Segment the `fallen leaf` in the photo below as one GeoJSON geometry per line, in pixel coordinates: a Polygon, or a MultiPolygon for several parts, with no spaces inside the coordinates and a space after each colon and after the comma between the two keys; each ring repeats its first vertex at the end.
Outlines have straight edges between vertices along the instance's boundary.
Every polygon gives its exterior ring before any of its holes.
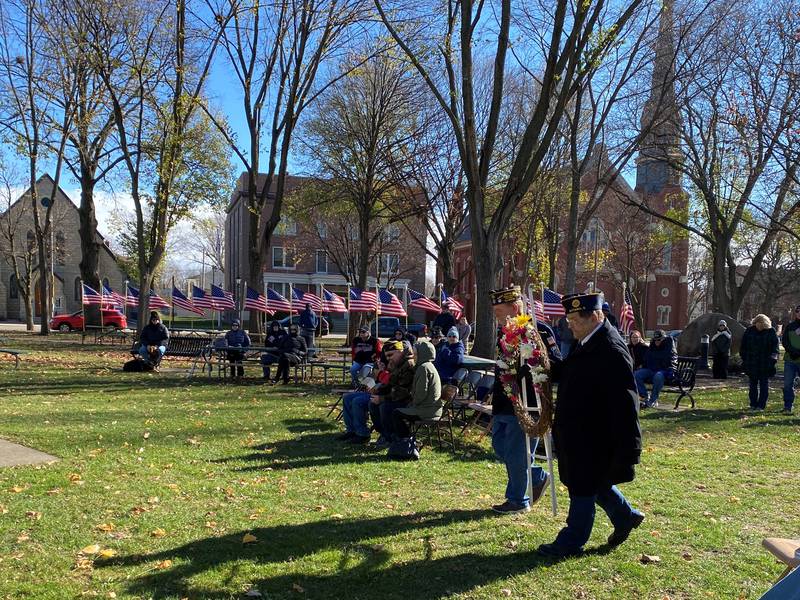
{"type": "Polygon", "coordinates": [[[11,487],[9,490],[12,493],[19,493],[23,492],[26,488],[27,487],[16,485],[11,487]]]}
{"type": "Polygon", "coordinates": [[[501,588],[501,594],[506,597],[510,597],[512,596],[512,592],[511,590],[507,588],[503,588],[502,590],[501,588]]]}
{"type": "Polygon", "coordinates": [[[109,548],[108,548],[101,550],[98,554],[99,557],[106,559],[113,557],[117,555],[117,551],[113,549],[109,548]]]}
{"type": "Polygon", "coordinates": [[[55,488],[53,489],[49,490],[45,493],[50,496],[60,494],[62,491],[62,489],[60,488],[55,488]]]}
{"type": "Polygon", "coordinates": [[[685,560],[690,561],[692,560],[693,556],[690,552],[687,551],[682,554],[682,558],[685,560]]]}
{"type": "Polygon", "coordinates": [[[29,535],[23,533],[17,537],[17,542],[19,543],[24,542],[30,540],[30,539],[29,535]]]}
{"type": "Polygon", "coordinates": [[[643,554],[639,557],[639,561],[643,564],[660,563],[660,557],[655,555],[649,555],[643,554]]]}
{"type": "Polygon", "coordinates": [[[145,439],[148,439],[150,436],[150,432],[146,432],[143,434],[143,438],[145,439]]]}
{"type": "Polygon", "coordinates": [[[161,528],[157,528],[150,532],[151,537],[160,538],[160,537],[164,537],[166,535],[166,531],[161,528]]]}
{"type": "Polygon", "coordinates": [[[39,512],[30,510],[25,513],[27,517],[33,520],[40,520],[42,516],[43,515],[39,512]]]}
{"type": "Polygon", "coordinates": [[[115,527],[113,523],[102,523],[95,526],[95,529],[102,532],[109,532],[114,531],[115,527]]]}
{"type": "Polygon", "coordinates": [[[160,501],[159,497],[155,496],[153,496],[148,498],[147,503],[152,505],[153,504],[158,504],[160,501]]]}
{"type": "Polygon", "coordinates": [[[250,533],[246,533],[243,537],[242,539],[242,543],[245,544],[249,544],[254,543],[258,541],[256,536],[250,533]]]}
{"type": "Polygon", "coordinates": [[[8,511],[7,507],[1,504],[0,505],[0,515],[3,514],[7,514],[8,512],[8,511]]]}
{"type": "Polygon", "coordinates": [[[169,559],[166,559],[156,563],[155,568],[161,570],[166,569],[171,567],[173,563],[173,561],[169,559]]]}
{"type": "Polygon", "coordinates": [[[292,585],[292,589],[297,592],[300,593],[305,593],[305,589],[303,587],[296,583],[295,583],[292,585]]]}
{"type": "Polygon", "coordinates": [[[92,544],[81,549],[79,553],[86,555],[94,555],[99,553],[101,548],[99,544],[92,544]]]}
{"type": "Polygon", "coordinates": [[[78,481],[82,479],[81,475],[77,473],[70,473],[68,476],[69,481],[73,482],[78,481]]]}

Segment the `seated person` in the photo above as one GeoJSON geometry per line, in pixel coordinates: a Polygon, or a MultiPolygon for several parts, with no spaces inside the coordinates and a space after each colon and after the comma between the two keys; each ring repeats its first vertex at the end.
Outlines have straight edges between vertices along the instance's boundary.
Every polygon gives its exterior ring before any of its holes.
{"type": "Polygon", "coordinates": [[[451,327],[447,335],[447,341],[438,349],[434,349],[434,365],[442,384],[450,384],[454,374],[460,367],[464,359],[465,351],[464,344],[460,341],[458,331],[456,327],[451,327]]]}
{"type": "Polygon", "coordinates": [[[362,325],[358,330],[358,334],[353,340],[351,346],[352,365],[350,369],[351,379],[354,386],[358,384],[357,378],[360,371],[363,366],[369,364],[373,364],[381,352],[382,344],[380,340],[372,337],[368,327],[362,325]]]}
{"type": "Polygon", "coordinates": [[[277,320],[273,320],[270,324],[265,341],[266,348],[275,348],[276,352],[267,352],[262,354],[260,360],[263,367],[263,379],[270,379],[270,365],[278,362],[280,354],[280,350],[287,335],[286,331],[277,320]]]}
{"type": "Polygon", "coordinates": [[[633,367],[634,371],[643,367],[645,355],[649,346],[644,341],[641,334],[638,330],[633,330],[629,336],[628,350],[633,360],[633,367]]]}
{"type": "Polygon", "coordinates": [[[346,431],[336,439],[347,441],[353,444],[364,444],[369,442],[370,436],[370,431],[367,425],[368,410],[371,396],[382,386],[388,385],[390,373],[385,362],[380,359],[376,362],[376,370],[371,378],[367,378],[364,391],[357,391],[346,393],[342,399],[343,409],[342,413],[346,431]]]}
{"type": "Polygon", "coordinates": [[[272,382],[277,383],[282,379],[283,384],[289,384],[289,374],[290,366],[296,366],[302,361],[307,352],[307,347],[305,339],[299,335],[299,325],[292,323],[289,327],[289,335],[284,338],[282,343],[276,375],[272,382]]]}
{"type": "Polygon", "coordinates": [[[665,382],[669,382],[673,377],[677,369],[677,354],[673,338],[666,336],[664,331],[659,329],[655,331],[652,337],[652,342],[645,354],[643,366],[634,372],[634,376],[640,398],[641,407],[657,407],[659,394],[665,382]],[[646,384],[652,381],[652,392],[649,399],[646,384]]]}
{"type": "MultiPolygon", "coordinates": [[[[414,348],[414,359],[415,365],[411,402],[407,407],[397,409],[393,411],[393,426],[395,437],[402,439],[411,437],[411,424],[422,419],[437,419],[441,417],[443,408],[441,397],[442,390],[440,377],[433,363],[435,351],[431,342],[421,341],[414,348]]],[[[414,458],[419,458],[417,453],[414,458]]]]}
{"type": "Polygon", "coordinates": [[[146,363],[151,364],[156,370],[167,349],[169,337],[169,333],[166,327],[162,324],[160,316],[157,311],[151,311],[149,322],[142,330],[139,340],[140,341],[139,354],[146,363]]]}
{"type": "Polygon", "coordinates": [[[231,329],[225,335],[225,340],[227,348],[227,358],[230,363],[231,377],[243,377],[243,366],[242,362],[245,357],[245,350],[250,347],[251,341],[247,332],[241,329],[241,325],[239,319],[234,319],[231,324],[231,329]]]}
{"type": "Polygon", "coordinates": [[[380,434],[379,445],[389,444],[393,439],[393,431],[392,412],[397,408],[403,408],[410,402],[414,376],[414,367],[412,357],[413,352],[407,342],[395,342],[390,343],[388,368],[390,373],[388,384],[378,389],[370,398],[370,413],[374,427],[380,434]]]}
{"type": "Polygon", "coordinates": [[[444,337],[443,332],[441,328],[437,326],[432,326],[431,333],[429,341],[433,344],[434,347],[437,352],[448,343],[444,337]]]}

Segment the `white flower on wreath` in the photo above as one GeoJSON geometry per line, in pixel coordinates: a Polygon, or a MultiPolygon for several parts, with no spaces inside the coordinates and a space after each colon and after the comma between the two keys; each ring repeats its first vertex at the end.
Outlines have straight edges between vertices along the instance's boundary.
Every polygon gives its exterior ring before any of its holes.
{"type": "Polygon", "coordinates": [[[536,372],[532,374],[532,380],[534,384],[540,384],[545,382],[549,379],[545,373],[538,372],[536,372]]]}

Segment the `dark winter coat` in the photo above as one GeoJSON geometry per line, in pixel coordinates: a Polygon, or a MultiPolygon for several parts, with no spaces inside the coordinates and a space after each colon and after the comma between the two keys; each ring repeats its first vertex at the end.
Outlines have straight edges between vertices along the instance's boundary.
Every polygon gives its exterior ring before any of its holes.
{"type": "Polygon", "coordinates": [[[373,362],[375,356],[380,354],[382,346],[381,341],[377,338],[372,336],[367,340],[363,340],[359,335],[352,340],[351,349],[352,360],[362,365],[373,362]]]}
{"type": "Polygon", "coordinates": [[[800,320],[796,319],[786,325],[783,331],[782,338],[782,343],[785,350],[784,361],[791,362],[800,363],[800,320]]]}
{"type": "Polygon", "coordinates": [[[655,371],[671,371],[674,373],[677,369],[677,352],[675,346],[675,340],[669,336],[665,336],[659,346],[656,342],[651,342],[645,355],[643,367],[655,371]]]}
{"type": "Polygon", "coordinates": [[[441,328],[442,332],[446,335],[450,328],[456,326],[457,322],[453,314],[448,312],[448,313],[443,312],[436,316],[432,324],[432,328],[437,326],[441,328]]]}
{"type": "Polygon", "coordinates": [[[723,355],[728,356],[730,352],[732,340],[730,332],[726,330],[722,332],[718,331],[711,337],[710,347],[712,355],[723,355]]]}
{"type": "Polygon", "coordinates": [[[315,330],[317,325],[317,318],[310,308],[306,308],[300,313],[299,318],[299,324],[302,329],[315,330]]]}
{"type": "Polygon", "coordinates": [[[251,345],[251,341],[247,332],[240,328],[237,330],[231,330],[226,333],[225,338],[227,346],[232,347],[238,347],[247,348],[251,345]]]}
{"type": "MultiPolygon", "coordinates": [[[[465,351],[463,343],[460,341],[452,344],[446,344],[439,350],[435,350],[435,357],[433,364],[437,371],[442,382],[446,384],[463,362],[465,351]]],[[[430,348],[433,349],[432,343],[430,348]]]]}
{"type": "Polygon", "coordinates": [[[157,324],[149,323],[143,328],[140,338],[140,343],[146,346],[160,346],[162,345],[167,346],[169,338],[169,332],[162,322],[157,324]]]}
{"type": "Polygon", "coordinates": [[[632,360],[624,342],[615,328],[606,320],[601,328],[595,332],[585,345],[575,344],[567,358],[553,366],[553,379],[559,383],[553,430],[561,481],[573,495],[590,496],[612,485],[634,480],[634,467],[640,460],[642,441],[638,417],[638,397],[633,376],[632,360]]]}
{"type": "Polygon", "coordinates": [[[633,366],[634,370],[642,368],[644,364],[644,360],[649,346],[643,342],[641,342],[635,345],[629,344],[627,346],[633,360],[633,366]]]}
{"type": "Polygon", "coordinates": [[[300,363],[307,352],[307,347],[306,340],[302,337],[298,335],[294,335],[288,334],[283,340],[281,348],[281,357],[287,359],[291,365],[295,365],[300,363]]]}
{"type": "Polygon", "coordinates": [[[407,405],[411,403],[414,380],[415,366],[407,360],[404,360],[397,368],[390,367],[389,383],[378,391],[379,395],[390,401],[407,405]]]}
{"type": "Polygon", "coordinates": [[[758,379],[775,375],[777,358],[779,350],[779,340],[774,329],[770,328],[759,331],[755,326],[751,326],[746,329],[741,342],[740,354],[742,361],[742,367],[745,373],[750,377],[758,379]]]}

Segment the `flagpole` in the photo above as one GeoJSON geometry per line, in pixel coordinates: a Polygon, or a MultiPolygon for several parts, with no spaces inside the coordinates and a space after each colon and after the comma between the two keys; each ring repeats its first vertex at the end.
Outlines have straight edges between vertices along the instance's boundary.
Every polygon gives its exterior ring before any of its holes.
{"type": "MultiPolygon", "coordinates": [[[[99,309],[101,325],[101,332],[104,328],[103,307],[103,302],[104,288],[105,288],[102,277],[100,277],[100,305],[99,309]]],[[[84,323],[87,319],[84,318],[84,323]]],[[[86,317],[86,315],[84,312],[84,317],[86,317]]]]}
{"type": "MultiPolygon", "coordinates": [[[[189,288],[190,284],[188,280],[187,279],[186,285],[187,283],[187,298],[192,304],[193,306],[193,294],[192,294],[190,289],[189,288]]],[[[194,330],[194,312],[190,312],[190,327],[193,332],[194,330]]]]}
{"type": "Polygon", "coordinates": [[[83,314],[83,333],[82,340],[85,336],[86,328],[86,320],[87,314],[85,300],[85,296],[84,283],[82,279],[80,280],[81,288],[81,303],[83,314]]]}
{"type": "Polygon", "coordinates": [[[291,326],[293,323],[293,297],[294,293],[293,286],[291,282],[289,282],[289,292],[288,297],[290,309],[289,307],[289,325],[291,326]]]}
{"type": "MultiPolygon", "coordinates": [[[[174,319],[175,315],[174,304],[174,296],[171,290],[170,317],[170,329],[172,330],[174,327],[174,319]]],[[[173,291],[175,288],[175,278],[173,275],[172,281],[173,291]]]]}
{"type": "MultiPolygon", "coordinates": [[[[540,287],[541,297],[542,309],[544,315],[545,306],[545,302],[544,293],[545,285],[543,281],[540,281],[540,287]]],[[[552,323],[552,318],[551,321],[552,323]]]]}
{"type": "Polygon", "coordinates": [[[408,284],[406,284],[405,287],[405,293],[404,297],[405,305],[405,310],[406,314],[405,319],[405,325],[406,333],[408,333],[408,314],[409,310],[408,301],[408,284]]]}
{"type": "Polygon", "coordinates": [[[379,328],[380,306],[380,300],[379,291],[380,293],[379,282],[376,277],[376,295],[375,318],[375,335],[376,339],[379,338],[379,328]]]}
{"type": "Polygon", "coordinates": [[[123,313],[125,317],[126,321],[126,325],[127,323],[127,303],[128,289],[128,285],[129,281],[126,279],[124,282],[124,298],[123,313]]]}
{"type": "Polygon", "coordinates": [[[348,281],[347,286],[346,300],[347,318],[347,334],[346,341],[348,340],[350,333],[351,322],[350,307],[350,295],[351,287],[348,281]]]}

